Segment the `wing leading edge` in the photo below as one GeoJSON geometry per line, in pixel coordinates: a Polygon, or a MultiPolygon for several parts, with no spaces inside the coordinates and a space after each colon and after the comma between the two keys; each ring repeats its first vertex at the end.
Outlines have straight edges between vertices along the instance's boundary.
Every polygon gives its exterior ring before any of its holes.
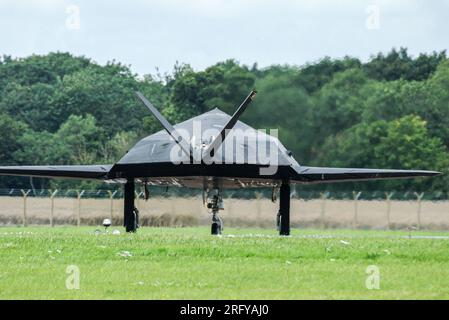
{"type": "Polygon", "coordinates": [[[60,165],[58,166],[0,166],[0,175],[28,176],[48,178],[62,178],[85,179],[95,179],[102,180],[107,179],[107,175],[113,165],[60,165]]]}
{"type": "Polygon", "coordinates": [[[312,167],[306,167],[302,166],[295,170],[297,174],[292,177],[293,182],[319,183],[334,182],[371,180],[388,179],[399,179],[430,176],[433,176],[441,174],[441,172],[420,170],[403,170],[381,169],[342,168],[312,167]]]}
{"type": "MultiPolygon", "coordinates": [[[[305,165],[294,169],[294,174],[289,177],[293,183],[320,183],[333,182],[356,181],[387,179],[399,179],[439,175],[442,173],[435,171],[413,170],[368,169],[350,168],[305,167],[305,165]]],[[[62,178],[83,179],[106,180],[113,165],[62,165],[58,166],[0,166],[0,175],[24,176],[28,176],[48,178],[62,178]]]]}

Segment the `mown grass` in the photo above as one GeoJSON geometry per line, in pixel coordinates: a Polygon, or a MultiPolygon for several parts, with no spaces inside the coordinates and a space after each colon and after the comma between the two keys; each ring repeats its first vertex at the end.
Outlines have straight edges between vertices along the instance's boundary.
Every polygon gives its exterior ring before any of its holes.
{"type": "MultiPolygon", "coordinates": [[[[59,227],[51,229],[46,227],[6,227],[0,229],[0,299],[314,299],[318,298],[331,299],[449,299],[449,239],[410,239],[407,232],[332,230],[293,230],[291,237],[277,237],[275,230],[249,229],[226,229],[223,237],[210,237],[208,228],[141,228],[137,234],[126,234],[114,235],[110,233],[96,235],[93,227],[59,227]],[[70,290],[66,289],[67,265],[77,265],[80,270],[80,290],[70,290]],[[370,265],[376,265],[380,271],[380,290],[368,290],[365,285],[367,275],[366,268],[370,265]],[[131,256],[119,255],[127,250],[131,256]]],[[[413,232],[413,235],[449,235],[445,233],[413,232]]]]}

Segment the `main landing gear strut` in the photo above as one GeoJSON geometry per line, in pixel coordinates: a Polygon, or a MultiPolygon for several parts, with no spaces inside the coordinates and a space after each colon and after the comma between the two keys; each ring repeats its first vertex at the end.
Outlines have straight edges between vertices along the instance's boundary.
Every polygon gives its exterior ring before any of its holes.
{"type": "Polygon", "coordinates": [[[286,236],[290,235],[290,185],[288,181],[283,181],[280,188],[280,195],[279,200],[280,204],[279,211],[277,217],[277,225],[280,236],[286,236]]]}
{"type": "Polygon", "coordinates": [[[127,232],[136,232],[139,227],[139,212],[134,204],[135,192],[135,183],[133,179],[129,179],[125,184],[124,189],[124,225],[127,232]]]}

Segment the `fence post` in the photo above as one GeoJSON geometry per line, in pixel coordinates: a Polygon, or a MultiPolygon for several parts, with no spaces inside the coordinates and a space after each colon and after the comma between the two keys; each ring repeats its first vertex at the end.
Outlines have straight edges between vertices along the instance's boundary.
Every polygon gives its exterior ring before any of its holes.
{"type": "Polygon", "coordinates": [[[261,204],[262,194],[260,192],[256,192],[255,194],[256,198],[256,208],[257,206],[256,213],[256,224],[259,226],[261,226],[261,218],[260,220],[261,214],[261,204]]]}
{"type": "Polygon", "coordinates": [[[356,229],[358,224],[358,201],[362,192],[359,192],[353,191],[354,203],[354,213],[353,228],[356,229]]]}
{"type": "Polygon", "coordinates": [[[21,192],[23,196],[23,226],[26,227],[27,225],[27,197],[31,190],[29,189],[26,191],[25,192],[22,188],[21,191],[21,192]]]}
{"type": "Polygon", "coordinates": [[[418,205],[417,216],[417,229],[419,230],[421,227],[421,201],[424,195],[424,192],[419,193],[415,192],[414,193],[417,198],[418,205]]]}
{"type": "Polygon", "coordinates": [[[387,230],[390,230],[391,226],[391,215],[390,217],[391,211],[391,199],[394,194],[394,192],[389,192],[391,193],[386,192],[385,195],[386,195],[387,209],[386,215],[387,219],[387,230]]]}
{"type": "Polygon", "coordinates": [[[113,199],[117,192],[117,190],[116,190],[113,192],[109,190],[108,191],[108,192],[110,200],[110,219],[112,222],[113,218],[113,199]]]}
{"type": "Polygon", "coordinates": [[[327,197],[327,193],[322,192],[320,193],[321,203],[321,210],[320,214],[321,220],[321,228],[324,229],[325,227],[325,206],[327,197]]]}
{"type": "Polygon", "coordinates": [[[50,220],[50,226],[53,227],[54,225],[53,219],[54,215],[54,198],[58,192],[58,190],[57,189],[52,192],[49,190],[51,202],[50,220]]]}
{"type": "Polygon", "coordinates": [[[85,192],[85,190],[82,190],[80,193],[77,189],[76,193],[77,193],[78,206],[77,217],[77,225],[79,228],[80,224],[81,207],[81,198],[85,192]]]}

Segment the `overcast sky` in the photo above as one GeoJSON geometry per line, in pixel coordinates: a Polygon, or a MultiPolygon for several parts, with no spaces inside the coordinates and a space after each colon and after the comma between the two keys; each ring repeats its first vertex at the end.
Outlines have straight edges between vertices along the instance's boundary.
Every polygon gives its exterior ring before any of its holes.
{"type": "Polygon", "coordinates": [[[234,58],[243,63],[252,65],[256,61],[261,67],[273,64],[302,64],[315,61],[325,56],[338,57],[349,55],[366,60],[373,53],[389,51],[393,47],[407,46],[410,53],[440,51],[449,48],[449,0],[341,0],[185,0],[124,0],[0,0],[0,54],[22,57],[35,53],[44,54],[53,51],[68,51],[77,55],[84,55],[102,64],[113,59],[132,66],[132,70],[140,74],[155,73],[157,67],[163,72],[171,70],[176,61],[188,63],[198,70],[228,58],[234,58]]]}

